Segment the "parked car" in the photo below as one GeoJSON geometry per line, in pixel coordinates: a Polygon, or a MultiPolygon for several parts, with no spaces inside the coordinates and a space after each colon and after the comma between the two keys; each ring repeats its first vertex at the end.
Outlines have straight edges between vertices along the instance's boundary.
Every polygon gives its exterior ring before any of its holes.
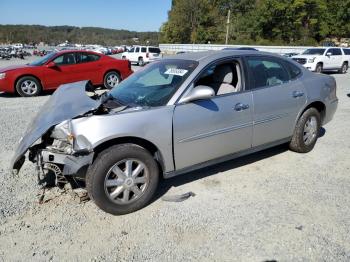
{"type": "Polygon", "coordinates": [[[132,73],[131,66],[127,61],[119,60],[97,53],[85,51],[71,50],[67,51],[52,52],[38,60],[27,65],[13,66],[0,69],[0,91],[11,93],[17,93],[22,96],[35,96],[39,94],[44,90],[53,90],[57,88],[62,84],[84,80],[88,80],[94,85],[103,85],[109,89],[115,87],[119,82],[127,77],[132,73]]]}
{"type": "Polygon", "coordinates": [[[319,73],[327,71],[337,71],[344,74],[347,72],[350,60],[348,55],[347,57],[341,48],[332,47],[330,48],[311,48],[306,50],[300,55],[294,56],[292,59],[303,65],[306,68],[312,71],[319,73]]]}
{"type": "Polygon", "coordinates": [[[291,150],[302,153],[309,152],[315,146],[321,127],[331,121],[337,108],[336,83],[332,76],[312,73],[290,59],[268,53],[252,51],[212,51],[181,54],[151,63],[125,80],[117,87],[99,97],[91,98],[85,94],[85,82],[64,85],[57,90],[37,116],[20,142],[12,161],[12,168],[18,171],[25,160],[25,153],[29,149],[29,159],[36,164],[43,180],[52,170],[57,177],[76,186],[80,181],[96,204],[105,211],[116,215],[129,213],[144,207],[152,198],[156,190],[160,176],[167,178],[182,174],[200,168],[287,142],[291,150]]]}
{"type": "Polygon", "coordinates": [[[293,52],[289,53],[284,53],[283,56],[291,58],[289,57],[293,57],[299,55],[299,53],[296,53],[293,52]]]}
{"type": "Polygon", "coordinates": [[[157,47],[149,46],[134,46],[128,51],[122,53],[122,59],[126,59],[132,62],[132,63],[136,63],[141,66],[143,66],[146,64],[159,59],[162,58],[161,50],[157,47]]]}

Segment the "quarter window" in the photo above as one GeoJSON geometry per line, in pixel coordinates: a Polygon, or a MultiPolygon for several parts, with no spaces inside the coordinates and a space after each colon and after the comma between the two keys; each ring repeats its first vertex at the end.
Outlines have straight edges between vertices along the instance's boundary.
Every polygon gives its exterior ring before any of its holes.
{"type": "Polygon", "coordinates": [[[254,87],[256,88],[279,85],[289,81],[290,79],[289,75],[285,68],[282,65],[282,63],[278,62],[274,59],[264,58],[248,58],[248,66],[251,72],[252,78],[254,83],[254,87]]]}

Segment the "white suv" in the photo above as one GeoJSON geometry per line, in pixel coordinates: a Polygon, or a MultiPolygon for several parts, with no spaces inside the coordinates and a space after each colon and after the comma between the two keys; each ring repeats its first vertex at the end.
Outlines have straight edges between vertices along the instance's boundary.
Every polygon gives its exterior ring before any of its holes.
{"type": "Polygon", "coordinates": [[[161,58],[162,58],[161,50],[157,47],[149,46],[134,46],[128,51],[122,53],[122,59],[128,59],[131,63],[136,63],[141,66],[145,65],[145,64],[161,58]]]}
{"type": "Polygon", "coordinates": [[[332,47],[326,48],[311,48],[304,51],[301,55],[293,56],[292,59],[303,65],[303,66],[311,71],[320,73],[324,71],[331,71],[336,70],[342,73],[346,73],[349,65],[349,56],[345,54],[341,48],[332,47]]]}

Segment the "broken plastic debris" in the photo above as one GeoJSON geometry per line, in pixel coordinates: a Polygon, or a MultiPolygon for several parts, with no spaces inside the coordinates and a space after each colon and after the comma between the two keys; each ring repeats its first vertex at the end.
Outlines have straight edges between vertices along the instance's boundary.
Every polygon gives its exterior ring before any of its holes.
{"type": "Polygon", "coordinates": [[[193,198],[195,195],[196,194],[192,192],[188,192],[183,194],[177,195],[168,196],[164,196],[161,198],[163,201],[174,202],[181,202],[187,199],[192,196],[193,198]]]}

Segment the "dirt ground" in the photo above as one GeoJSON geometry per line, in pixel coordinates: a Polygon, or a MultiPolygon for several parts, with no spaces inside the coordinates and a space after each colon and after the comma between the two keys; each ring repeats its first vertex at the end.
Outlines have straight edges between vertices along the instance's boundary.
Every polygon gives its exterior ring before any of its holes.
{"type": "MultiPolygon", "coordinates": [[[[107,214],[98,209],[91,200],[82,204],[70,194],[53,189],[46,195],[44,204],[38,204],[38,189],[34,166],[27,162],[16,177],[7,170],[17,142],[31,119],[50,96],[46,95],[34,98],[22,98],[0,93],[0,261],[151,261],[346,261],[350,261],[350,81],[350,73],[343,75],[334,73],[338,86],[339,108],[333,120],[326,126],[313,151],[307,154],[292,153],[284,146],[277,147],[161,182],[156,198],[149,206],[135,213],[118,217],[107,214]],[[195,192],[195,196],[178,203],[161,201],[161,196],[185,193],[190,191],[195,192]]],[[[20,63],[24,61],[0,61],[0,67],[8,63],[20,63]]]]}

